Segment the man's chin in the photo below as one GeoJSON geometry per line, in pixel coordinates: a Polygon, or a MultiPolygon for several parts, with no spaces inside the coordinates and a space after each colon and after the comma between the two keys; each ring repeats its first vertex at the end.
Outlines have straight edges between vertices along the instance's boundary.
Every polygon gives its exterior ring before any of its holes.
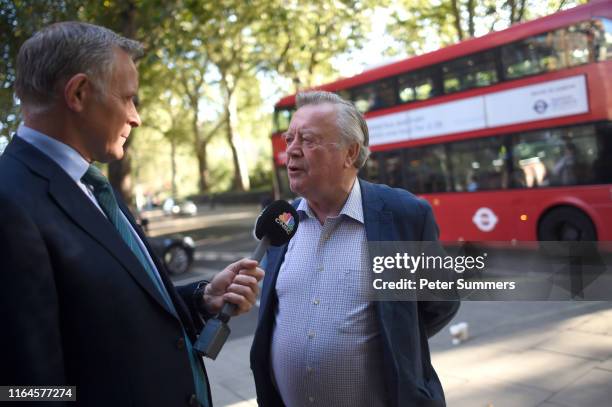
{"type": "Polygon", "coordinates": [[[95,161],[103,163],[109,163],[115,161],[120,160],[125,156],[124,149],[121,147],[117,148],[113,149],[115,150],[107,151],[105,155],[101,157],[95,159],[95,161]]]}
{"type": "Polygon", "coordinates": [[[289,187],[292,192],[298,195],[302,195],[303,193],[303,185],[301,182],[297,181],[293,181],[289,180],[289,187]]]}

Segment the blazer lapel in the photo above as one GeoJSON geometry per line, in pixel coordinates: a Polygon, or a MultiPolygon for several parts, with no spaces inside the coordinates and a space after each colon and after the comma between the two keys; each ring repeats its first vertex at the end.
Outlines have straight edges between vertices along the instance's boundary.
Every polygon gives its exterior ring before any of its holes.
{"type": "Polygon", "coordinates": [[[393,217],[391,211],[384,211],[384,203],[374,189],[374,185],[366,181],[359,179],[361,189],[364,218],[364,223],[366,231],[366,236],[368,241],[391,241],[395,240],[393,225],[393,217]]]}
{"type": "Polygon", "coordinates": [[[147,292],[165,309],[173,315],[175,315],[169,308],[151,279],[139,261],[124,242],[114,227],[67,174],[53,161],[41,152],[18,137],[14,137],[6,152],[25,163],[29,168],[41,176],[49,180],[49,194],[71,219],[103,247],[127,270],[141,287],[147,292]]]}
{"type": "Polygon", "coordinates": [[[270,247],[266,255],[266,272],[269,273],[269,278],[264,279],[264,284],[262,288],[261,300],[259,316],[260,321],[265,317],[273,315],[270,308],[273,302],[273,298],[271,298],[276,296],[275,287],[281,265],[288,247],[286,243],[285,245],[278,247],[270,247]]]}

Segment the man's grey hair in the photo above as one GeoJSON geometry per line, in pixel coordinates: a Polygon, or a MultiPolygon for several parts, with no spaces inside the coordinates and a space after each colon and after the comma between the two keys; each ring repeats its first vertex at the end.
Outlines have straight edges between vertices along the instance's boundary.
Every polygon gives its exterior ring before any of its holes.
{"type": "Polygon", "coordinates": [[[79,73],[88,75],[95,87],[103,94],[114,67],[114,50],[118,48],[123,50],[134,60],[143,55],[143,47],[139,42],[125,38],[106,28],[81,22],[60,22],[48,26],[37,32],[22,45],[18,54],[15,87],[16,93],[23,105],[41,110],[48,108],[59,94],[62,87],[71,77],[79,73]]]}
{"type": "Polygon", "coordinates": [[[359,145],[359,153],[354,165],[359,170],[365,163],[370,154],[369,147],[369,134],[367,124],[363,116],[352,103],[343,99],[339,96],[333,93],[324,91],[309,91],[300,93],[296,97],[296,105],[297,109],[307,105],[331,104],[335,107],[337,115],[337,125],[341,137],[346,144],[357,142],[359,145]]]}

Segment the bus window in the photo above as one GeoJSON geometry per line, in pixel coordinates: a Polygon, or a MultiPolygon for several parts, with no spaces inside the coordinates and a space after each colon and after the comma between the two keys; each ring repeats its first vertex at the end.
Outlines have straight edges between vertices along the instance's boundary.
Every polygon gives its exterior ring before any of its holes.
{"type": "Polygon", "coordinates": [[[460,192],[471,192],[483,190],[504,189],[508,187],[508,180],[507,153],[503,137],[496,137],[492,138],[477,139],[449,144],[451,163],[452,161],[454,190],[460,192]]]}
{"type": "Polygon", "coordinates": [[[587,22],[568,27],[566,30],[560,30],[557,32],[565,34],[565,43],[562,48],[565,61],[564,66],[574,66],[583,64],[594,61],[594,56],[591,51],[593,30],[595,21],[587,22]]]}
{"type": "Polygon", "coordinates": [[[342,89],[344,90],[340,90],[333,93],[335,93],[343,99],[348,101],[352,101],[353,100],[351,97],[351,93],[349,89],[342,89]]]}
{"type": "Polygon", "coordinates": [[[382,158],[382,162],[384,174],[384,183],[392,187],[397,188],[404,188],[404,184],[403,180],[402,169],[403,162],[402,155],[402,149],[394,151],[383,153],[382,158]]]}
{"type": "Polygon", "coordinates": [[[292,108],[276,108],[274,115],[274,127],[273,131],[276,132],[283,131],[288,129],[291,118],[296,109],[292,108]]]}
{"type": "Polygon", "coordinates": [[[601,159],[600,150],[593,125],[547,130],[516,135],[513,150],[513,178],[516,186],[529,188],[545,186],[564,186],[596,183],[597,174],[594,170],[596,161],[601,159]]]}
{"type": "Polygon", "coordinates": [[[354,104],[361,113],[365,113],[369,111],[390,107],[396,104],[394,78],[388,78],[365,86],[353,89],[352,94],[352,99],[354,104]]]}
{"type": "Polygon", "coordinates": [[[508,79],[513,79],[525,76],[584,64],[594,59],[597,54],[601,55],[601,45],[605,36],[602,21],[595,20],[578,24],[565,28],[531,37],[502,47],[502,62],[505,70],[505,74],[508,79]]]}
{"type": "Polygon", "coordinates": [[[608,183],[612,183],[612,123],[608,122],[597,126],[597,146],[591,155],[596,157],[593,161],[592,171],[593,173],[593,183],[601,184],[608,183]]]}
{"type": "Polygon", "coordinates": [[[592,39],[594,54],[597,61],[612,60],[612,20],[604,18],[598,18],[600,19],[593,20],[590,34],[592,39]]]}
{"type": "Polygon", "coordinates": [[[364,113],[368,111],[370,107],[370,104],[374,97],[374,85],[368,85],[368,86],[357,88],[352,91],[352,100],[357,109],[362,113],[364,113]]]}
{"type": "Polygon", "coordinates": [[[404,166],[405,178],[405,185],[406,189],[416,194],[442,192],[451,191],[451,185],[449,181],[448,161],[443,144],[442,145],[432,146],[412,148],[405,150],[404,166]]]}
{"type": "Polygon", "coordinates": [[[551,33],[540,34],[512,44],[502,47],[502,62],[504,66],[506,78],[513,79],[542,72],[559,68],[559,64],[557,61],[557,55],[554,49],[553,42],[555,36],[551,33]]]}
{"type": "Polygon", "coordinates": [[[420,100],[424,100],[438,95],[441,93],[436,88],[434,78],[434,69],[428,69],[406,73],[398,77],[398,95],[400,104],[420,100]]]}
{"type": "Polygon", "coordinates": [[[377,183],[381,182],[380,178],[379,167],[379,159],[380,153],[372,153],[366,162],[364,166],[361,171],[361,177],[371,182],[377,183]]]}
{"type": "Polygon", "coordinates": [[[496,68],[495,57],[493,51],[487,51],[450,61],[442,65],[442,70],[444,89],[445,94],[494,84],[498,81],[496,68]]]}

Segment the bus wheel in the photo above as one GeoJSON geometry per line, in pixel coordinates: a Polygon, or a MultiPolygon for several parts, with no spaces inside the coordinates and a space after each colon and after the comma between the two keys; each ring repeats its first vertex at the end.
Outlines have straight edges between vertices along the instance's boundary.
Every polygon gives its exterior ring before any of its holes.
{"type": "Polygon", "coordinates": [[[584,255],[592,253],[596,248],[595,243],[597,239],[595,228],[590,218],[582,211],[578,209],[570,207],[559,207],[552,210],[545,215],[539,223],[538,232],[538,238],[540,242],[564,242],[559,244],[552,243],[541,245],[544,253],[556,256],[566,256],[572,253],[579,255],[584,255]],[[573,245],[568,242],[585,242],[573,245]]]}

